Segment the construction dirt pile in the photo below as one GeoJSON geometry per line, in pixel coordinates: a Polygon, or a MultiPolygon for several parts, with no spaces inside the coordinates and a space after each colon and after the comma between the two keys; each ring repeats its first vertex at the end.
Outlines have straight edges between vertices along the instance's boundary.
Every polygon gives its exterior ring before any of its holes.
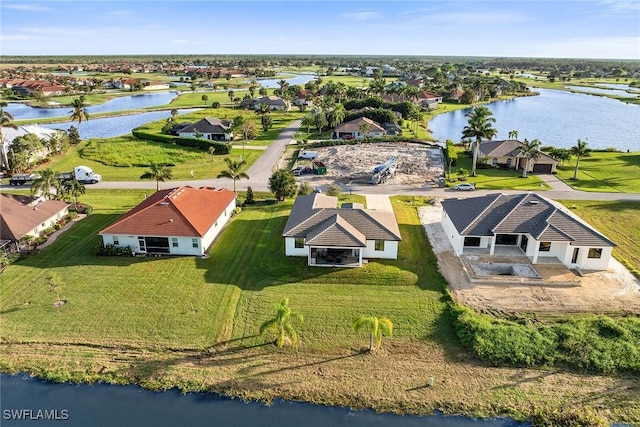
{"type": "Polygon", "coordinates": [[[318,153],[318,160],[327,166],[327,178],[332,178],[336,181],[359,183],[371,183],[374,176],[374,168],[387,162],[391,173],[384,177],[384,167],[381,176],[396,184],[418,184],[430,181],[437,181],[444,173],[444,157],[441,149],[436,147],[431,148],[421,144],[405,143],[383,143],[334,146],[315,149],[318,153]],[[395,162],[388,162],[395,156],[395,162]]]}

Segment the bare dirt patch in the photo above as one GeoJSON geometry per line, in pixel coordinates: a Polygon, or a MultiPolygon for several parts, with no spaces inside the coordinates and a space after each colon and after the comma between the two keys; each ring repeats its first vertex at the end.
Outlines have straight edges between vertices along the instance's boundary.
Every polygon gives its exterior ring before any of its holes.
{"type": "Polygon", "coordinates": [[[535,264],[535,268],[542,277],[542,281],[522,281],[521,283],[485,280],[481,282],[472,280],[465,270],[468,259],[456,257],[440,223],[442,211],[438,204],[434,206],[421,207],[418,214],[438,258],[439,269],[447,280],[452,293],[458,301],[479,311],[492,310],[507,312],[533,312],[560,313],[583,312],[606,313],[640,313],[640,282],[623,266],[615,259],[611,259],[609,271],[585,272],[581,277],[561,265],[535,264]]]}
{"type": "Polygon", "coordinates": [[[397,157],[395,175],[392,179],[395,184],[420,184],[430,181],[435,181],[444,174],[444,159],[441,149],[436,147],[430,147],[420,144],[399,142],[401,143],[386,143],[346,145],[319,148],[313,150],[318,152],[318,160],[327,165],[327,173],[326,178],[336,181],[369,184],[373,175],[373,170],[376,166],[385,162],[393,157],[397,157]]]}

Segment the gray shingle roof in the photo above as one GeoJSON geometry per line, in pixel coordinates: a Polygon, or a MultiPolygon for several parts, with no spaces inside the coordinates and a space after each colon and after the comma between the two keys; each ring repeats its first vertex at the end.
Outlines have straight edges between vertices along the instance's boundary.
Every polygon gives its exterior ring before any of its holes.
{"type": "Polygon", "coordinates": [[[316,193],[308,196],[299,196],[295,202],[283,231],[283,237],[304,237],[307,243],[311,242],[315,245],[330,246],[362,246],[366,240],[378,240],[397,241],[401,240],[399,229],[393,212],[361,209],[337,209],[338,198],[316,193]]]}
{"type": "Polygon", "coordinates": [[[443,208],[457,230],[461,235],[470,236],[492,236],[496,234],[522,234],[527,233],[540,241],[569,241],[572,245],[583,246],[615,246],[615,244],[583,221],[577,219],[558,209],[549,201],[543,197],[535,194],[528,193],[517,195],[509,195],[495,194],[464,199],[446,199],[442,201],[443,208]]]}
{"type": "Polygon", "coordinates": [[[213,117],[207,117],[195,123],[184,128],[179,130],[180,133],[192,133],[196,131],[205,134],[222,134],[230,132],[231,128],[232,122],[227,120],[223,120],[213,117]]]}

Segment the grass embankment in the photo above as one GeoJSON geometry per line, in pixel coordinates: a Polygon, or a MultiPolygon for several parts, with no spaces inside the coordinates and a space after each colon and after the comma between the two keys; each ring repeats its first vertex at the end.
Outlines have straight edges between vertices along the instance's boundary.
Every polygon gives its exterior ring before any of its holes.
{"type": "Polygon", "coordinates": [[[95,233],[113,221],[117,215],[143,199],[142,191],[90,190],[81,200],[95,206],[95,213],[79,223],[41,253],[8,267],[2,275],[3,283],[0,289],[1,330],[0,369],[5,372],[29,371],[51,380],[134,382],[153,389],[211,390],[247,398],[269,400],[277,397],[358,408],[370,407],[380,411],[428,414],[437,408],[447,413],[461,413],[485,417],[503,414],[521,419],[587,413],[617,421],[640,422],[637,376],[622,374],[610,377],[568,373],[558,369],[496,368],[478,361],[457,344],[444,281],[437,269],[436,261],[414,208],[423,198],[394,197],[394,205],[402,236],[398,260],[373,261],[359,269],[308,268],[304,258],[284,257],[281,233],[292,202],[252,207],[235,216],[213,247],[208,258],[121,258],[92,256],[90,251],[99,240],[95,233]],[[289,296],[292,308],[304,313],[305,322],[299,329],[301,340],[297,348],[277,349],[256,334],[260,323],[271,316],[275,302],[289,296]],[[367,336],[355,336],[349,325],[360,314],[387,316],[394,322],[394,337],[383,339],[383,348],[369,355],[360,350],[368,344],[367,336]],[[60,293],[69,302],[59,310],[53,307],[54,296],[43,281],[54,270],[65,281],[60,293]],[[430,376],[436,379],[433,387],[426,386],[430,376]]]}
{"type": "Polygon", "coordinates": [[[610,239],[617,244],[613,251],[613,256],[622,263],[640,279],[640,250],[638,244],[640,240],[640,201],[598,201],[576,200],[558,200],[610,239]]]}
{"type": "MultiPolygon", "coordinates": [[[[525,191],[530,190],[547,190],[551,188],[536,176],[528,174],[527,178],[522,178],[522,173],[515,170],[506,170],[494,168],[476,168],[477,177],[468,176],[466,181],[476,184],[476,189],[491,190],[508,189],[525,191]]],[[[472,168],[472,158],[471,153],[466,153],[463,147],[455,147],[458,154],[457,164],[451,167],[451,175],[454,180],[453,182],[447,182],[446,186],[452,186],[461,182],[457,180],[457,170],[461,168],[466,169],[470,175],[472,168]]]]}
{"type": "Polygon", "coordinates": [[[605,192],[640,193],[640,152],[636,151],[631,153],[615,152],[592,152],[590,157],[580,158],[577,180],[573,180],[575,165],[575,155],[567,165],[558,167],[558,177],[574,188],[584,191],[605,192]]]}

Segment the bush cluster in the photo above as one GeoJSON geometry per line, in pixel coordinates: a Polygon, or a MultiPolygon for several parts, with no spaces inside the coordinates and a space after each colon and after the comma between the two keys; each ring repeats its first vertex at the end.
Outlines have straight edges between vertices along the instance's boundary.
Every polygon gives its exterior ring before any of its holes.
{"type": "Polygon", "coordinates": [[[110,244],[106,245],[102,242],[95,247],[94,251],[95,255],[102,256],[129,256],[129,257],[133,256],[133,249],[129,246],[121,247],[110,244]]]}
{"type": "Polygon", "coordinates": [[[197,138],[184,138],[148,132],[140,130],[133,130],[132,132],[133,136],[139,139],[148,140],[188,147],[194,147],[209,151],[208,150],[212,147],[214,148],[214,154],[229,154],[231,150],[231,144],[225,142],[208,140],[197,138]]]}
{"type": "Polygon", "coordinates": [[[398,142],[407,142],[424,143],[424,141],[416,138],[412,138],[404,136],[385,136],[376,138],[372,137],[358,138],[343,140],[345,139],[339,139],[325,140],[316,142],[307,145],[310,147],[321,147],[345,145],[356,145],[366,143],[398,142]]]}
{"type": "Polygon", "coordinates": [[[458,338],[464,346],[474,351],[479,357],[496,365],[527,366],[564,365],[580,371],[604,374],[623,372],[640,373],[640,319],[636,317],[623,317],[616,319],[610,317],[591,315],[568,317],[559,321],[544,323],[500,319],[487,315],[479,314],[468,308],[452,304],[454,323],[458,338]]]}

